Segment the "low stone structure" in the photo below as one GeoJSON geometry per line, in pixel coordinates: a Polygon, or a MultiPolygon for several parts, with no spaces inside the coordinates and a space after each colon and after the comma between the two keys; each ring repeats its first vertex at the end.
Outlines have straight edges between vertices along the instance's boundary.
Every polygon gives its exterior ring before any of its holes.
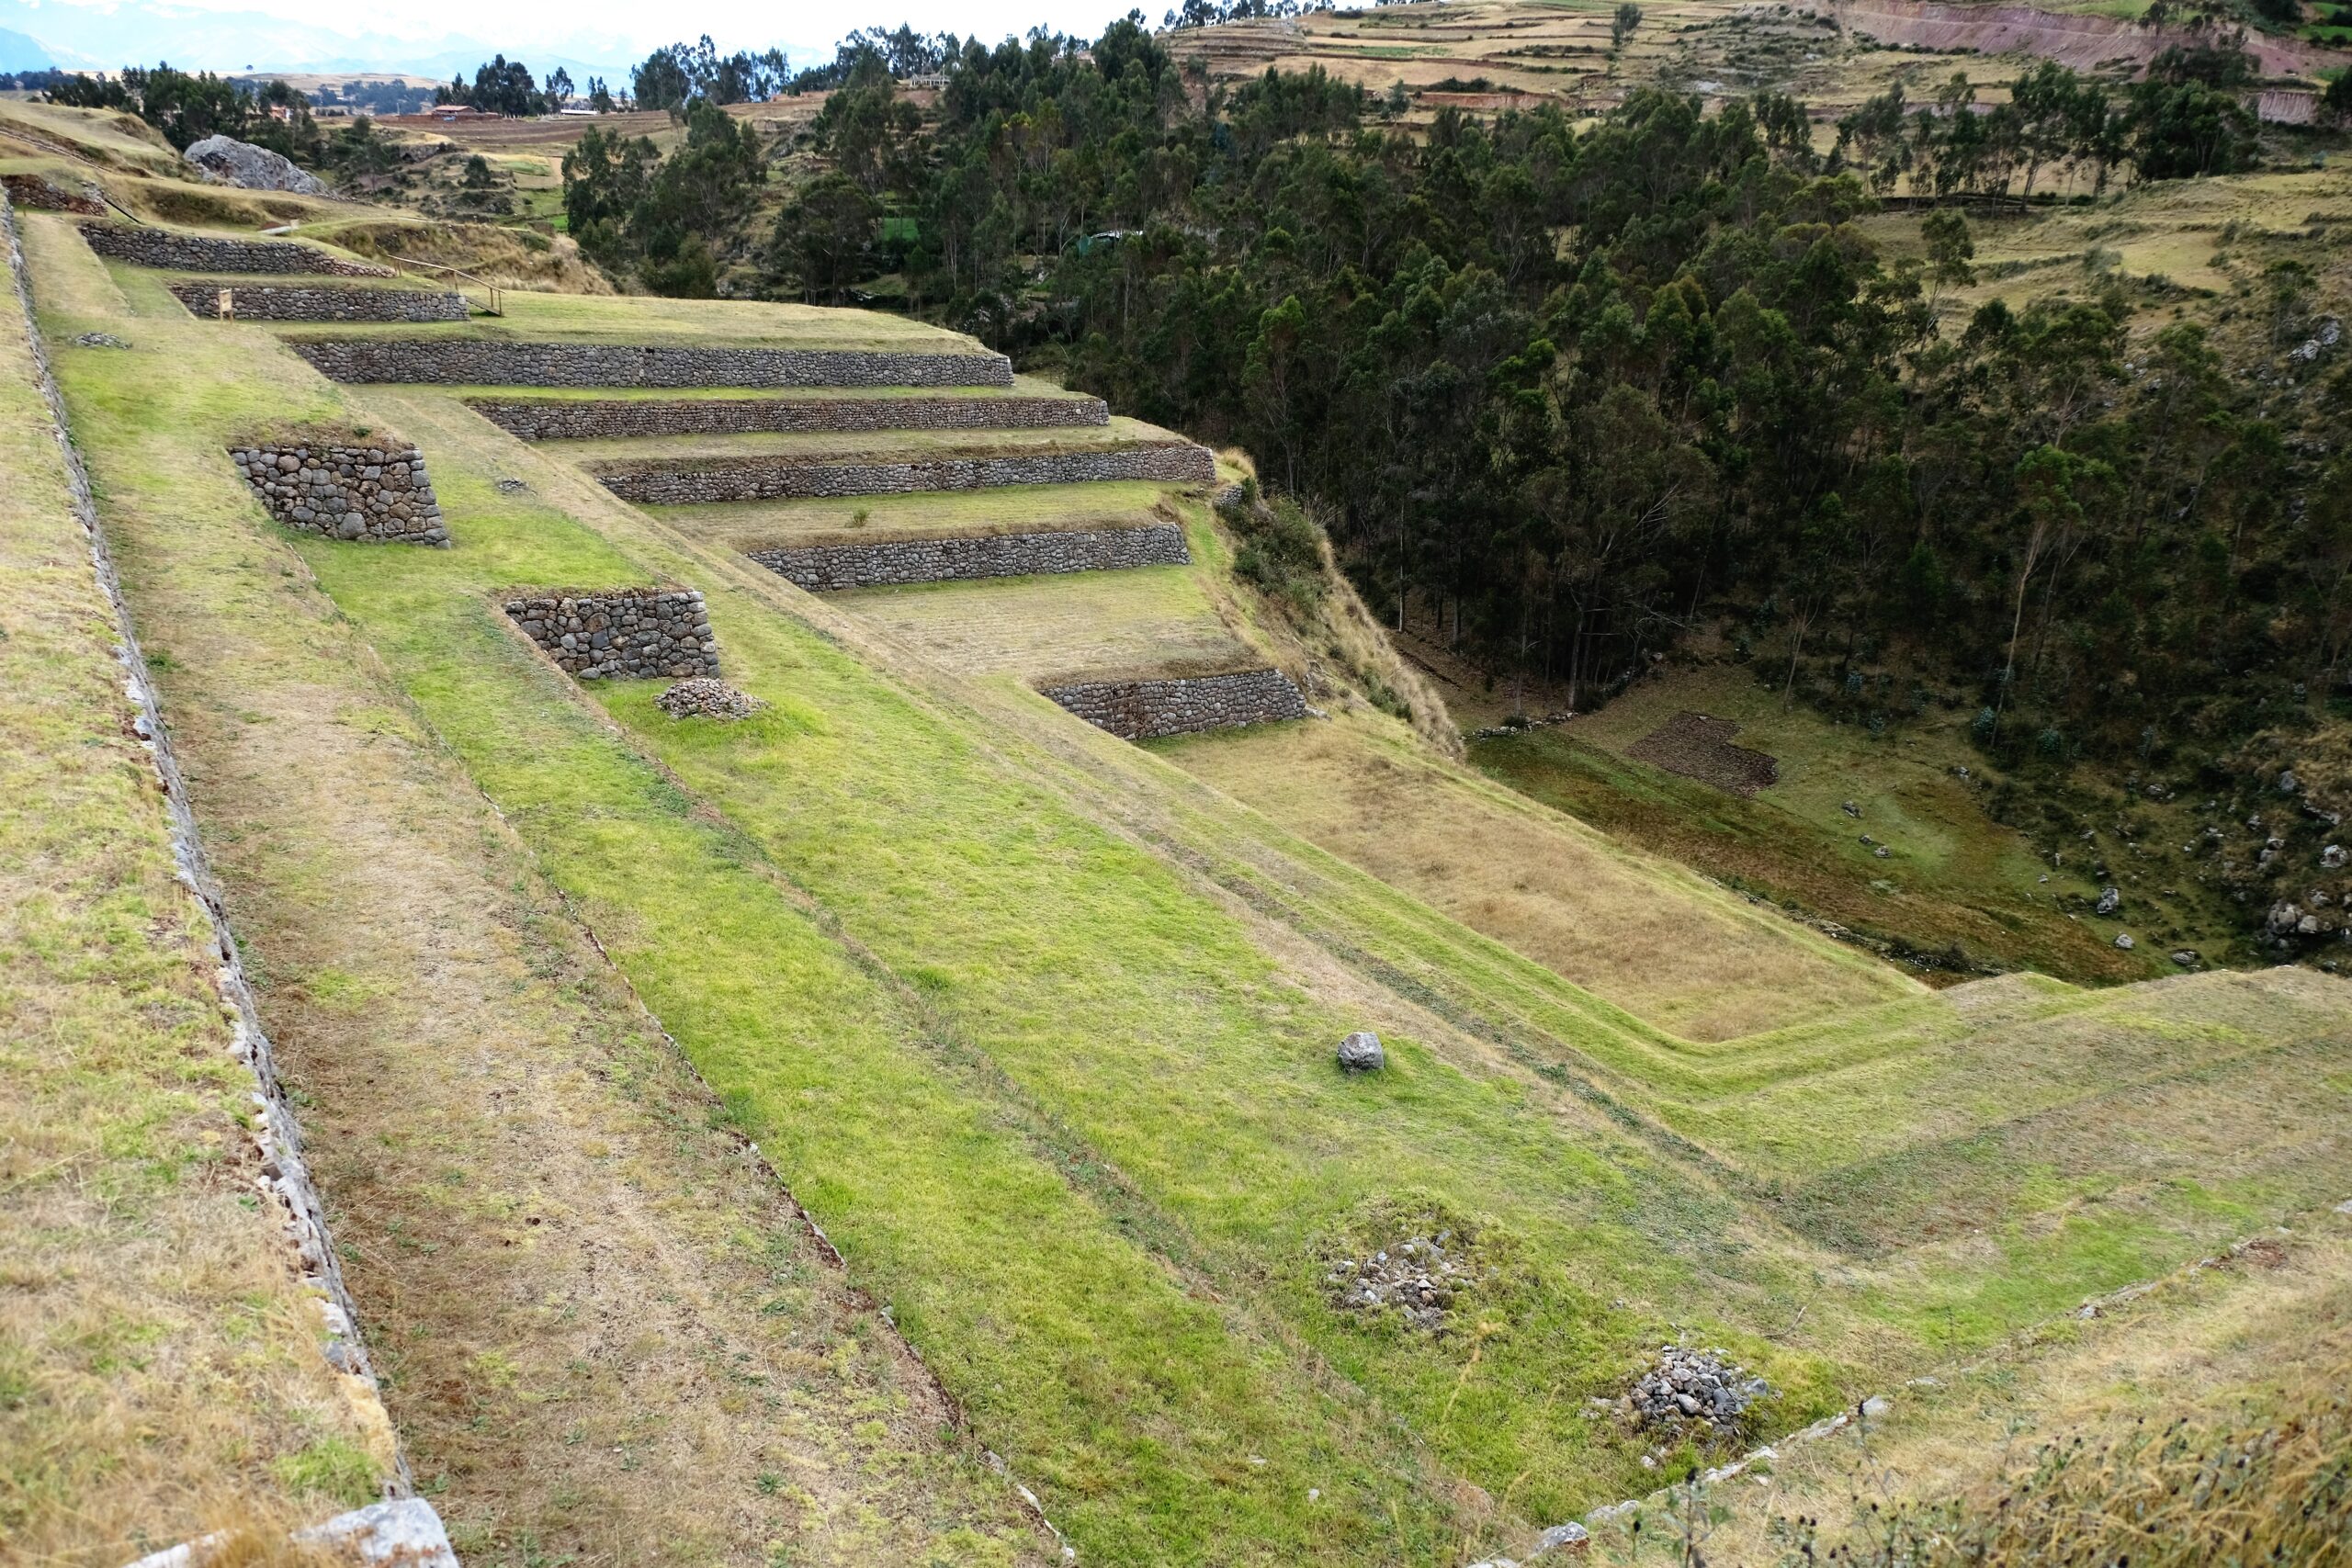
{"type": "Polygon", "coordinates": [[[195,316],[219,318],[222,294],[229,295],[229,315],[244,320],[333,321],[429,321],[467,320],[469,310],[462,295],[451,291],[236,283],[210,280],[171,284],[168,288],[195,316]]]}
{"type": "Polygon", "coordinates": [[[751,551],[750,558],[813,592],[998,577],[1056,574],[1190,563],[1191,558],[1182,530],[1170,523],[1136,527],[786,547],[751,551]]]}
{"type": "Polygon", "coordinates": [[[1040,397],[924,398],[622,400],[471,400],[469,406],[503,429],[525,441],[776,432],[843,433],[901,429],[1022,428],[1108,424],[1108,409],[1101,399],[1040,397]]]}
{"type": "Polygon", "coordinates": [[[0,175],[0,186],[5,186],[10,198],[17,207],[74,213],[88,216],[104,216],[107,210],[105,205],[95,197],[68,191],[52,184],[40,175],[28,174],[0,175]]]}
{"type": "Polygon", "coordinates": [[[714,677],[697,676],[678,681],[655,699],[658,706],[673,718],[706,717],[730,723],[750,716],[764,705],[759,700],[714,677]]]}
{"type": "Polygon", "coordinates": [[[274,517],[289,526],[342,539],[447,546],[450,539],[420,455],[413,446],[307,444],[291,446],[256,446],[231,449],[232,460],[274,517]]]}
{"type": "Polygon", "coordinates": [[[552,592],[508,600],[503,607],[510,619],[576,679],[718,677],[720,673],[717,647],[699,591],[657,588],[552,592]]]}
{"type": "Polygon", "coordinates": [[[391,269],[342,259],[309,244],[187,235],[163,230],[112,223],[82,224],[82,236],[98,255],[135,265],[167,270],[254,275],[311,275],[388,277],[395,275],[391,269]]]}
{"type": "Polygon", "coordinates": [[[416,339],[293,339],[288,345],[328,378],[342,382],[638,388],[886,386],[1011,386],[1011,362],[1002,355],[633,345],[551,342],[521,343],[464,338],[416,339]]]}
{"type": "Polygon", "coordinates": [[[1308,716],[1308,710],[1295,684],[1281,671],[1271,667],[1209,675],[1067,684],[1042,689],[1044,695],[1080,718],[1123,739],[1134,740],[1308,716]]]}
{"type": "Polygon", "coordinates": [[[593,476],[624,500],[642,504],[694,504],[1120,480],[1202,483],[1215,479],[1215,457],[1204,447],[1181,441],[1114,448],[898,461],[825,462],[778,457],[654,459],[602,463],[591,467],[593,476]]]}

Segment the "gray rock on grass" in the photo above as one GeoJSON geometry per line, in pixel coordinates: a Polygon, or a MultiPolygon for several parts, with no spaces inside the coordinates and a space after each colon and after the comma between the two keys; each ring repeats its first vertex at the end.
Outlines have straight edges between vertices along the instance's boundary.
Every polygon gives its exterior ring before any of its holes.
{"type": "Polygon", "coordinates": [[[1377,1071],[1385,1067],[1385,1052],[1376,1033],[1360,1031],[1348,1035],[1339,1045],[1337,1055],[1339,1064],[1343,1069],[1353,1072],[1377,1071]]]}
{"type": "Polygon", "coordinates": [[[182,156],[218,182],[243,188],[272,190],[308,195],[323,195],[327,187],[317,178],[276,152],[222,135],[213,135],[192,143],[182,156]]]}

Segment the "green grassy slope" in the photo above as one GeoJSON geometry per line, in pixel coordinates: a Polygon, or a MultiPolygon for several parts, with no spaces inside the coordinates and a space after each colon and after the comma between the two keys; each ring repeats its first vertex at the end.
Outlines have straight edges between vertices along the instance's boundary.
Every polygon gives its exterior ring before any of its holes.
{"type": "MultiPolygon", "coordinates": [[[[1641,1484],[1643,1437],[1581,1412],[1678,1326],[1727,1346],[1774,1380],[1776,1426],[2036,1321],[2346,1182],[2342,987],[2200,976],[2156,995],[2029,985],[1932,997],[1893,983],[1881,1005],[1767,1036],[1702,1044],[1664,1031],[1309,843],[1160,759],[1080,727],[1006,675],[963,680],[731,554],[621,504],[554,455],[509,440],[442,393],[329,389],[253,329],[131,314],[66,278],[59,333],[111,327],[134,346],[67,355],[68,395],[102,482],[174,482],[234,511],[242,493],[219,450],[260,420],[327,415],[396,430],[424,449],[458,545],[445,553],[298,540],[318,579],[819,1220],[996,1448],[1086,1552],[1117,1561],[1416,1561],[1489,1547],[1641,1484]],[[769,705],[743,725],[675,724],[653,709],[651,684],[575,690],[507,628],[493,601],[512,589],[660,580],[704,590],[730,678],[769,705]],[[1326,1302],[1322,1258],[1400,1201],[1476,1219],[1491,1273],[1444,1339],[1368,1326],[1326,1302]],[[1390,1041],[1391,1069],[1349,1080],[1329,1061],[1339,1034],[1369,1024],[1390,1041]],[[2161,1113],[2132,1122],[2104,1098],[2127,1062],[2161,1113]]],[[[1868,962],[1694,882],[1670,896],[1719,903],[1762,943],[1863,974],[1868,962]]]]}

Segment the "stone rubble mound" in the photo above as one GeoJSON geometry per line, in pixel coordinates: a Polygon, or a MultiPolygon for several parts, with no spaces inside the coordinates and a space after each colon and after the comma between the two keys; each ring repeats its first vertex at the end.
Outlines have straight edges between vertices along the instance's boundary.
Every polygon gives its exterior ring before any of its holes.
{"type": "Polygon", "coordinates": [[[674,682],[657,698],[657,705],[675,719],[697,716],[730,721],[748,717],[763,705],[756,699],[715,677],[692,677],[674,682]]]}
{"type": "Polygon", "coordinates": [[[309,195],[322,195],[327,188],[321,181],[277,152],[217,133],[192,143],[184,152],[184,159],[219,182],[242,188],[273,190],[309,195]]]}
{"type": "Polygon", "coordinates": [[[1324,1280],[1331,1304],[1341,1310],[1374,1314],[1396,1312],[1409,1327],[1430,1334],[1444,1332],[1459,1295],[1478,1284],[1478,1276],[1465,1242],[1449,1228],[1429,1235],[1414,1235],[1363,1258],[1340,1257],[1329,1265],[1324,1280]]]}
{"type": "Polygon", "coordinates": [[[1635,1382],[1628,1400],[1638,1424],[1648,1428],[1702,1423],[1719,1433],[1735,1434],[1742,1427],[1748,1405],[1771,1393],[1765,1381],[1725,1359],[1720,1348],[1702,1351],[1667,1343],[1662,1347],[1657,1362],[1635,1382]]]}

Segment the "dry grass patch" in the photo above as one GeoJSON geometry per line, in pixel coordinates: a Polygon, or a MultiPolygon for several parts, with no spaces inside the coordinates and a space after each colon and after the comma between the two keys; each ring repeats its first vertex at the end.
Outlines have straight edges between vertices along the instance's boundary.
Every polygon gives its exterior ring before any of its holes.
{"type": "Polygon", "coordinates": [[[829,597],[956,673],[1014,673],[1035,684],[1102,672],[1208,672],[1261,662],[1201,592],[1188,567],[1161,568],[854,591],[829,597]]]}
{"type": "Polygon", "coordinates": [[[1336,854],[1634,1014],[1690,1039],[1724,1040],[1905,995],[1916,987],[1896,973],[1751,908],[1668,864],[1628,850],[1585,827],[1439,763],[1364,718],[1178,739],[1154,749],[1336,854]]]}

